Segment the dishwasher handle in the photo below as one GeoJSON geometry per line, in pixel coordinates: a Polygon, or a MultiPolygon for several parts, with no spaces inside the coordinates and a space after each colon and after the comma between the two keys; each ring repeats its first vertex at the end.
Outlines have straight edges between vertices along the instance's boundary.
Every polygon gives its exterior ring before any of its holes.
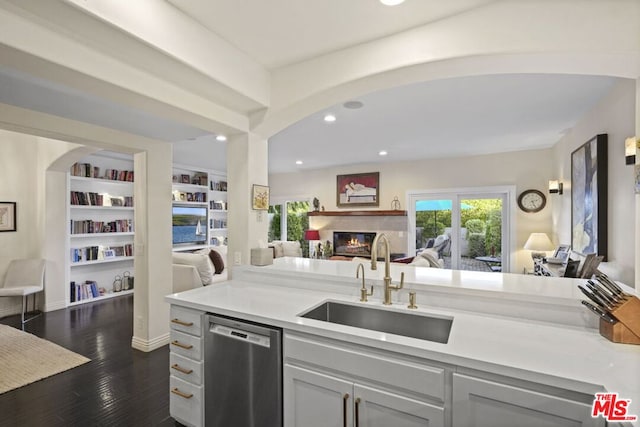
{"type": "Polygon", "coordinates": [[[244,330],[230,327],[211,322],[210,325],[209,332],[213,334],[224,336],[228,338],[245,342],[249,344],[258,345],[268,348],[271,346],[271,340],[269,336],[258,334],[244,330]]]}

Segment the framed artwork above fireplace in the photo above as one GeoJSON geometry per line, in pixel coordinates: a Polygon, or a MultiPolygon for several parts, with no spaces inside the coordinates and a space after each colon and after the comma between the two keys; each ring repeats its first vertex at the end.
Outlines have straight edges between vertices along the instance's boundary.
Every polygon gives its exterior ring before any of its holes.
{"type": "Polygon", "coordinates": [[[337,207],[343,207],[368,206],[379,206],[379,172],[372,172],[370,173],[365,173],[342,175],[337,175],[337,207]]]}

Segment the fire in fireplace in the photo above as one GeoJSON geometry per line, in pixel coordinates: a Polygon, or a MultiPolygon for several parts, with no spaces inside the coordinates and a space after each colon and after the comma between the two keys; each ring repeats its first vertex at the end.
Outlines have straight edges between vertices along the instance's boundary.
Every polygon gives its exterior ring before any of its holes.
{"type": "Polygon", "coordinates": [[[334,254],[336,255],[351,256],[370,257],[373,240],[377,237],[375,232],[333,232],[334,254]]]}

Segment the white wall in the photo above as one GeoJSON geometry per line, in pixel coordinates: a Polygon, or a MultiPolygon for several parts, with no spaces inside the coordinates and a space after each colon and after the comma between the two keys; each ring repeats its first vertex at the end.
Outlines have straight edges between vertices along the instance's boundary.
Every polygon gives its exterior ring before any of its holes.
{"type": "MultiPolygon", "coordinates": [[[[380,205],[378,209],[391,209],[391,202],[396,195],[402,203],[401,208],[406,210],[406,191],[411,190],[425,190],[509,185],[516,185],[517,193],[530,188],[545,191],[552,173],[551,150],[547,149],[460,158],[437,159],[392,163],[366,164],[307,171],[285,174],[273,174],[269,176],[272,198],[285,198],[289,196],[317,197],[326,210],[338,210],[336,203],[336,176],[340,174],[380,171],[380,205]]],[[[530,255],[521,249],[531,232],[551,232],[551,209],[556,200],[549,196],[547,207],[537,214],[528,214],[518,211],[516,218],[516,243],[517,259],[511,271],[519,272],[531,263],[530,255]]]]}
{"type": "MultiPolygon", "coordinates": [[[[59,141],[47,140],[33,136],[8,131],[0,130],[0,145],[4,153],[0,157],[0,201],[17,202],[17,232],[0,232],[0,280],[4,281],[4,276],[11,259],[40,257],[44,257],[45,225],[45,196],[46,192],[45,179],[46,169],[54,157],[76,145],[59,141]]],[[[1,298],[0,303],[0,317],[21,312],[21,298],[1,298]]],[[[47,283],[47,289],[53,287],[54,283],[47,283]]],[[[47,270],[57,267],[47,264],[47,270]]],[[[41,297],[38,304],[42,307],[43,301],[41,297]]]]}
{"type": "Polygon", "coordinates": [[[571,243],[571,152],[596,135],[604,133],[608,134],[608,263],[602,268],[632,287],[635,280],[635,245],[634,241],[635,229],[634,167],[625,165],[624,144],[626,138],[635,135],[636,89],[634,80],[622,80],[588,113],[556,145],[553,150],[555,178],[563,181],[565,190],[563,196],[553,197],[557,202],[554,206],[552,220],[554,232],[561,243],[571,243]]]}

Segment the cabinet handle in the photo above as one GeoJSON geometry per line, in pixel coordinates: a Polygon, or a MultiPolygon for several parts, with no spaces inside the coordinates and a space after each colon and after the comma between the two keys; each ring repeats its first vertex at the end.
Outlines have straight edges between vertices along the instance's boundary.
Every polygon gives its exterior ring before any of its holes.
{"type": "Polygon", "coordinates": [[[181,367],[177,364],[175,364],[170,367],[184,374],[190,374],[194,371],[191,369],[186,369],[181,367]]]}
{"type": "Polygon", "coordinates": [[[360,398],[356,398],[355,401],[355,427],[359,427],[359,405],[361,401],[361,399],[360,398]]]}
{"type": "Polygon", "coordinates": [[[193,345],[189,345],[178,342],[180,341],[175,340],[171,342],[171,344],[181,348],[189,350],[193,348],[193,345]]]}
{"type": "Polygon", "coordinates": [[[193,326],[194,323],[192,322],[188,322],[182,321],[176,318],[174,319],[172,319],[171,322],[176,324],[188,327],[193,326]]]}
{"type": "Polygon", "coordinates": [[[347,393],[346,392],[343,396],[343,427],[347,427],[347,409],[348,411],[347,403],[349,398],[349,394],[347,393]]]}
{"type": "Polygon", "coordinates": [[[192,398],[194,394],[190,393],[188,394],[181,391],[176,387],[171,389],[171,393],[173,393],[183,398],[188,399],[192,398]]]}

